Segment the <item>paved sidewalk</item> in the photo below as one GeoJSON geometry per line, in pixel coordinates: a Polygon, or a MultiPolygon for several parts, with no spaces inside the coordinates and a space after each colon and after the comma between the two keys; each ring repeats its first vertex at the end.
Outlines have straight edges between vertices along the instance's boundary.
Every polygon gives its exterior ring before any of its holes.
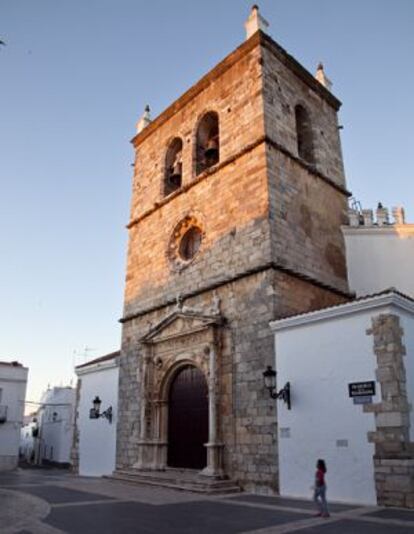
{"type": "Polygon", "coordinates": [[[414,530],[414,511],[334,504],[330,505],[331,517],[327,519],[314,517],[313,504],[309,501],[242,494],[210,497],[192,493],[169,490],[150,486],[137,486],[109,480],[78,477],[58,470],[19,470],[12,473],[0,473],[0,534],[183,534],[236,534],[240,533],[269,534],[278,534],[291,532],[331,534],[412,534],[414,530]]]}

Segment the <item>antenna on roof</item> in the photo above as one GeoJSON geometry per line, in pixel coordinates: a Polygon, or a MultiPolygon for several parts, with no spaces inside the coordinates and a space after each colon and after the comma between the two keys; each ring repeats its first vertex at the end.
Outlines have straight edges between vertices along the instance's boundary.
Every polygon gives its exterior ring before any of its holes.
{"type": "Polygon", "coordinates": [[[83,363],[85,363],[91,356],[89,353],[96,351],[98,349],[92,348],[86,345],[83,349],[79,350],[75,349],[73,351],[73,365],[75,368],[76,364],[76,360],[80,357],[84,358],[83,359],[83,363]]]}

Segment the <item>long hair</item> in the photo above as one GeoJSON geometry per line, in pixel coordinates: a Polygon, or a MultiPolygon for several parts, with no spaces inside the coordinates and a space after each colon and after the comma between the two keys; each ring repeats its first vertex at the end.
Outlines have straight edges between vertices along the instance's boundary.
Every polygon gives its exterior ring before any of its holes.
{"type": "Polygon", "coordinates": [[[318,459],[317,462],[317,469],[319,469],[325,473],[327,472],[327,468],[324,460],[322,459],[318,459]]]}

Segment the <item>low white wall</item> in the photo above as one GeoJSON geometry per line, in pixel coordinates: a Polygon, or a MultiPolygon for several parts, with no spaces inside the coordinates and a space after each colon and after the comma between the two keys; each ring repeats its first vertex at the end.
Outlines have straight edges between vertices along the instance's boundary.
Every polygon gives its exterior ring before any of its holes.
{"type": "Polygon", "coordinates": [[[79,474],[86,476],[99,476],[111,474],[115,469],[116,441],[117,414],[118,404],[118,383],[119,369],[114,363],[111,367],[107,364],[101,368],[93,368],[90,372],[86,370],[76,371],[81,382],[78,410],[79,451],[79,474]],[[113,419],[111,424],[106,418],[88,419],[93,399],[98,395],[102,401],[101,412],[112,406],[113,419]]]}
{"type": "Polygon", "coordinates": [[[39,438],[40,440],[40,455],[42,462],[44,460],[61,464],[69,464],[71,448],[73,440],[74,422],[74,417],[76,398],[76,393],[73,387],[55,387],[46,391],[42,397],[41,402],[45,404],[39,412],[40,426],[39,438]]]}
{"type": "MultiPolygon", "coordinates": [[[[301,325],[276,332],[276,362],[278,389],[290,380],[292,395],[292,410],[287,410],[286,405],[278,401],[278,428],[280,483],[281,495],[309,498],[312,493],[310,487],[313,483],[317,458],[325,459],[328,470],[327,474],[328,496],[331,500],[369,504],[376,504],[373,461],[374,445],[368,442],[367,433],[375,430],[374,414],[364,414],[362,405],[355,405],[348,393],[348,383],[375,380],[376,359],[373,353],[373,337],[366,335],[366,329],[370,327],[372,312],[362,312],[355,315],[334,318],[315,323],[301,325]]],[[[380,391],[377,383],[377,395],[372,400],[378,403],[380,391]]]]}
{"type": "Polygon", "coordinates": [[[366,228],[362,227],[353,228],[349,227],[343,227],[346,247],[346,256],[350,289],[360,295],[372,294],[390,287],[395,287],[402,292],[414,298],[414,278],[412,274],[412,267],[414,263],[414,225],[408,225],[366,228]]]}

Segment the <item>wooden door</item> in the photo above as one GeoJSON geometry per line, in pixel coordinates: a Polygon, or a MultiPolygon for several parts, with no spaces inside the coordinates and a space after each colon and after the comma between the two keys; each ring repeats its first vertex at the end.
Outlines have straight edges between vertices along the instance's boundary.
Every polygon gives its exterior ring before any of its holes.
{"type": "Polygon", "coordinates": [[[168,439],[168,466],[198,469],[206,467],[206,449],[204,445],[208,440],[208,390],[206,381],[202,372],[194,366],[186,366],[179,371],[170,387],[169,398],[168,439]]]}

